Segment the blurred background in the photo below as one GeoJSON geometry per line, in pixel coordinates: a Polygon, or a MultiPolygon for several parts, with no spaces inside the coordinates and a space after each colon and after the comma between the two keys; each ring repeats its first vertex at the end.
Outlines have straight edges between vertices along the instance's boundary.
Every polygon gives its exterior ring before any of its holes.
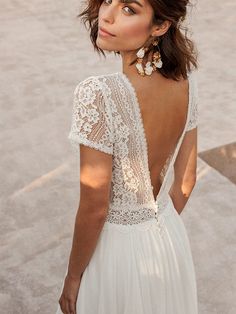
{"type": "MultiPolygon", "coordinates": [[[[79,201],[79,165],[67,138],[69,132],[71,120],[73,92],[78,82],[88,76],[116,72],[121,70],[121,58],[111,53],[107,53],[107,59],[95,53],[89,39],[89,35],[80,20],[75,17],[81,9],[81,1],[17,0],[0,0],[0,65],[1,69],[0,84],[0,126],[0,173],[1,179],[0,194],[0,312],[4,314],[55,313],[57,307],[71,246],[74,220],[79,201]]],[[[190,240],[197,278],[199,307],[199,314],[236,314],[236,234],[235,229],[236,185],[236,85],[235,32],[236,4],[235,0],[201,0],[193,1],[195,5],[190,11],[188,20],[191,36],[198,46],[200,67],[198,73],[199,97],[198,147],[199,145],[197,183],[182,215],[190,240]]]]}

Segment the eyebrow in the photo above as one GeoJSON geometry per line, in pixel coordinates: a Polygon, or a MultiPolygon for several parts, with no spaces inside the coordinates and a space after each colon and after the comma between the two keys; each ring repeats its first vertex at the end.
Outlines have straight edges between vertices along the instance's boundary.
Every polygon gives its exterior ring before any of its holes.
{"type": "Polygon", "coordinates": [[[139,2],[136,0],[120,0],[120,2],[125,3],[135,3],[141,7],[143,7],[143,5],[139,2]]]}

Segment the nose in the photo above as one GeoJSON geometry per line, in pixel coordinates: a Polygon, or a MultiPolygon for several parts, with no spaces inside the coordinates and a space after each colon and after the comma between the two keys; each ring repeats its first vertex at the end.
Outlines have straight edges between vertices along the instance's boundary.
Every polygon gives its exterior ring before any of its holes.
{"type": "Polygon", "coordinates": [[[102,12],[101,13],[101,19],[104,23],[108,23],[110,24],[114,23],[115,16],[114,7],[111,6],[113,5],[109,5],[109,7],[104,7],[102,12]]]}

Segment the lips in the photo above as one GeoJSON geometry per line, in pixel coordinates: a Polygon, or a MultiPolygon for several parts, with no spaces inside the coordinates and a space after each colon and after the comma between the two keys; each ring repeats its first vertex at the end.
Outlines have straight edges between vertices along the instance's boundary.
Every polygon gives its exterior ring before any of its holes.
{"type": "Polygon", "coordinates": [[[104,32],[112,36],[116,36],[115,35],[109,32],[104,28],[100,27],[99,29],[104,32]]]}

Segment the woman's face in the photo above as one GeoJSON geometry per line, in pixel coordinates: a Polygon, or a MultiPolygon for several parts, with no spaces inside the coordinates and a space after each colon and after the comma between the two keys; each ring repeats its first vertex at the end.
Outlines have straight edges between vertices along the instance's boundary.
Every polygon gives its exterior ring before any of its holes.
{"type": "Polygon", "coordinates": [[[129,51],[136,50],[142,46],[151,35],[154,29],[155,29],[151,22],[152,22],[153,9],[147,0],[103,0],[99,10],[98,19],[98,35],[96,41],[97,46],[103,50],[112,51],[129,51]],[[102,28],[115,36],[105,35],[99,30],[102,28]]]}

